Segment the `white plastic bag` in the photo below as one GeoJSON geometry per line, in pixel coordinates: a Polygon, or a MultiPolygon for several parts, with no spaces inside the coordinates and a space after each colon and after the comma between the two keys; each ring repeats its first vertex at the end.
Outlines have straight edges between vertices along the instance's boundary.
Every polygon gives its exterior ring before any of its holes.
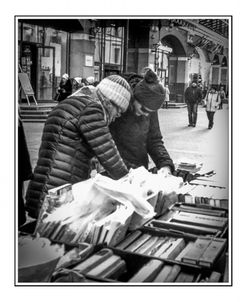
{"type": "Polygon", "coordinates": [[[95,182],[94,184],[96,188],[100,191],[113,199],[118,201],[122,203],[130,202],[134,208],[135,212],[145,218],[152,218],[155,214],[153,207],[152,207],[142,195],[140,190],[136,190],[135,186],[132,185],[127,182],[121,182],[113,180],[110,178],[97,174],[95,178],[95,182]]]}

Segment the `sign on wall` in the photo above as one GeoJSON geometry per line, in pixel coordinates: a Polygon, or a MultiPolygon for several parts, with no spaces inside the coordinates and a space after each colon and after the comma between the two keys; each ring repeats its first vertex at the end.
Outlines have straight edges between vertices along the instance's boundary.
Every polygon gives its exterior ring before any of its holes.
{"type": "Polygon", "coordinates": [[[50,46],[55,47],[55,75],[56,77],[60,77],[61,73],[61,45],[56,43],[50,43],[50,46]]]}
{"type": "Polygon", "coordinates": [[[91,55],[85,55],[85,66],[92,67],[93,65],[93,56],[91,55]]]}

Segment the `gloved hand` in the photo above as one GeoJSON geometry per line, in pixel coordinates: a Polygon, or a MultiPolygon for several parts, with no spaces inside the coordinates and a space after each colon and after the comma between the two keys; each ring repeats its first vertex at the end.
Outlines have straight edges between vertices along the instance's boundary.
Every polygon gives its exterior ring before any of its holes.
{"type": "Polygon", "coordinates": [[[166,167],[161,167],[163,168],[159,169],[157,173],[163,175],[161,176],[168,177],[170,174],[171,176],[171,170],[169,166],[164,166],[166,167]]]}

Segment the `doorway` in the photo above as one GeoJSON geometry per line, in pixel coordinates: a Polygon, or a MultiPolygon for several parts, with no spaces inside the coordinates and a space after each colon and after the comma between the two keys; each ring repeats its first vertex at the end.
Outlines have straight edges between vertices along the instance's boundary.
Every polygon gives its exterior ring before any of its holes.
{"type": "MultiPolygon", "coordinates": [[[[52,101],[55,94],[55,85],[54,81],[55,69],[55,48],[48,46],[42,46],[39,44],[28,42],[22,42],[21,47],[20,60],[20,64],[23,72],[27,73],[37,101],[52,101]]],[[[26,96],[22,93],[21,97],[22,101],[26,102],[26,96]]]]}
{"type": "MultiPolygon", "coordinates": [[[[37,47],[35,43],[27,42],[22,42],[21,47],[20,60],[20,64],[22,71],[23,72],[27,73],[28,76],[36,98],[37,100],[37,89],[36,85],[37,81],[37,47]]],[[[22,93],[20,99],[21,97],[21,100],[26,102],[26,98],[24,94],[25,93],[22,93]]]]}
{"type": "Polygon", "coordinates": [[[54,47],[46,46],[38,46],[37,49],[37,80],[36,84],[37,90],[37,99],[40,101],[52,101],[54,97],[55,93],[55,85],[54,81],[55,69],[55,49],[54,47]]]}

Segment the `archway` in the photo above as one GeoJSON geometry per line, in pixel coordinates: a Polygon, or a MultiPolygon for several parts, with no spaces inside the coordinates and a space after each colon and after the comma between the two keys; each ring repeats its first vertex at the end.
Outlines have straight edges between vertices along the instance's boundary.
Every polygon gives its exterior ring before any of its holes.
{"type": "Polygon", "coordinates": [[[188,67],[188,60],[184,43],[185,42],[176,36],[172,34],[166,34],[161,40],[162,45],[168,47],[172,49],[171,53],[168,55],[167,78],[167,82],[169,86],[170,92],[170,96],[171,100],[175,100],[178,102],[182,102],[186,83],[187,83],[188,79],[187,71],[188,67]]]}
{"type": "Polygon", "coordinates": [[[186,55],[186,53],[183,45],[181,41],[175,36],[170,34],[169,36],[169,34],[167,35],[161,39],[161,43],[165,46],[172,48],[172,55],[180,57],[185,57],[186,55]]]}
{"type": "Polygon", "coordinates": [[[215,55],[213,59],[212,65],[220,65],[220,63],[219,56],[217,55],[215,55]]]}

